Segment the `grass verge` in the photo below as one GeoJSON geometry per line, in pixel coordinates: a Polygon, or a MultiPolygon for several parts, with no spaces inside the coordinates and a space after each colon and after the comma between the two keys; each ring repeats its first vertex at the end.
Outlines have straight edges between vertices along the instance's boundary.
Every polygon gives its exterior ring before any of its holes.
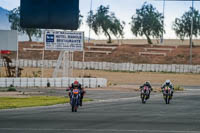
{"type": "MultiPolygon", "coordinates": [[[[58,104],[69,103],[69,98],[62,97],[50,96],[34,96],[32,97],[19,98],[9,97],[0,97],[0,109],[7,109],[16,108],[29,107],[42,106],[46,106],[58,104]]],[[[92,101],[92,99],[88,99],[86,98],[85,97],[84,102],[91,101],[92,101]]]]}

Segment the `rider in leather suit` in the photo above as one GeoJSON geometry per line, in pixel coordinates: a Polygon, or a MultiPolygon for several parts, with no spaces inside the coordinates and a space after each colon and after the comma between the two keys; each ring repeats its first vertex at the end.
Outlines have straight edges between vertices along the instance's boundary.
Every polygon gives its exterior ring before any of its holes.
{"type": "Polygon", "coordinates": [[[80,93],[80,106],[82,106],[82,103],[83,97],[85,94],[86,93],[84,89],[78,81],[73,81],[75,82],[71,84],[71,86],[66,90],[70,90],[70,92],[68,94],[71,99],[71,91],[73,91],[73,89],[79,89],[80,93]]]}
{"type": "Polygon", "coordinates": [[[163,84],[161,88],[163,93],[165,87],[169,87],[171,90],[171,96],[173,96],[174,89],[173,85],[170,80],[166,80],[164,84],[163,84]]]}
{"type": "Polygon", "coordinates": [[[144,87],[145,86],[146,86],[150,89],[148,97],[148,100],[150,98],[150,94],[152,90],[153,90],[151,85],[149,81],[147,81],[141,86],[140,87],[141,91],[144,87]]]}

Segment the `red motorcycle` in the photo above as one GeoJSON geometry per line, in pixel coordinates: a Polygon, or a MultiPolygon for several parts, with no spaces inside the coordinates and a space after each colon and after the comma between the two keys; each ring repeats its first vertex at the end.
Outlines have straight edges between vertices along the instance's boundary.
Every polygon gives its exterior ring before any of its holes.
{"type": "Polygon", "coordinates": [[[169,104],[171,99],[172,99],[172,92],[170,87],[166,86],[163,91],[163,97],[165,101],[166,104],[169,104]]]}
{"type": "Polygon", "coordinates": [[[150,91],[149,87],[148,86],[144,86],[141,90],[141,99],[143,104],[145,104],[148,99],[149,99],[150,91]]]}

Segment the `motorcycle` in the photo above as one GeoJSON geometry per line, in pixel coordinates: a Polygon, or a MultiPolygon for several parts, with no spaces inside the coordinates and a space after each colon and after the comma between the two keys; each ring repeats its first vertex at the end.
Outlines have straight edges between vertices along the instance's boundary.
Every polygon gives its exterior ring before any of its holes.
{"type": "Polygon", "coordinates": [[[72,112],[77,112],[78,107],[80,104],[80,93],[79,89],[73,89],[71,93],[70,103],[72,108],[72,112]]]}
{"type": "Polygon", "coordinates": [[[172,95],[170,94],[172,94],[171,89],[170,87],[166,86],[163,91],[163,97],[164,99],[166,104],[169,104],[171,99],[172,99],[172,95]]]}
{"type": "Polygon", "coordinates": [[[143,104],[145,104],[147,100],[148,99],[150,94],[150,90],[148,86],[144,86],[141,90],[141,99],[143,104]]]}

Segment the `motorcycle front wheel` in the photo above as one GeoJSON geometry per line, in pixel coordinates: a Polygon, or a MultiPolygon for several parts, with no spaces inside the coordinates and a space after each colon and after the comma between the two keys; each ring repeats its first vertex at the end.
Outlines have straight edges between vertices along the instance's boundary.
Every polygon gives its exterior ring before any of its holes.
{"type": "Polygon", "coordinates": [[[169,95],[165,96],[165,103],[167,104],[171,103],[169,101],[169,96],[167,96],[169,95]]]}
{"type": "Polygon", "coordinates": [[[145,104],[146,103],[146,99],[144,94],[143,93],[141,100],[142,98],[142,103],[145,104]]]}
{"type": "Polygon", "coordinates": [[[75,112],[76,100],[74,97],[72,100],[71,108],[72,106],[72,112],[75,112]]]}

